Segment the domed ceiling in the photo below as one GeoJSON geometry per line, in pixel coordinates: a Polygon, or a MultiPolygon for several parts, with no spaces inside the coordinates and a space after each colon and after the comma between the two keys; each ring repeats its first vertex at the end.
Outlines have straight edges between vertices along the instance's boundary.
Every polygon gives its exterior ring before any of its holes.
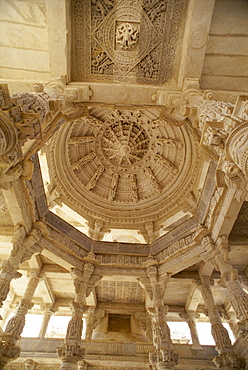
{"type": "Polygon", "coordinates": [[[181,211],[190,212],[192,208],[189,203],[198,163],[197,147],[184,126],[178,127],[160,118],[160,110],[151,109],[130,111],[126,110],[113,110],[109,108],[91,107],[89,111],[89,115],[68,123],[61,127],[50,144],[48,162],[54,184],[61,194],[60,199],[67,205],[91,223],[100,220],[105,229],[118,228],[136,229],[144,231],[150,222],[157,229],[170,217],[181,211]]]}

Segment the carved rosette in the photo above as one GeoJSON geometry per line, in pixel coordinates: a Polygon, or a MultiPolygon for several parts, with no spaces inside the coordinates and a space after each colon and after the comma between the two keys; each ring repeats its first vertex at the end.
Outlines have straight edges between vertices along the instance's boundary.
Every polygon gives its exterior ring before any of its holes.
{"type": "Polygon", "coordinates": [[[61,200],[88,220],[90,225],[95,225],[96,233],[103,232],[102,227],[109,228],[113,227],[122,228],[138,228],[143,229],[145,234],[147,223],[156,219],[162,221],[164,216],[175,212],[179,205],[185,204],[185,208],[189,207],[186,193],[190,191],[190,176],[195,176],[196,154],[197,149],[184,127],[176,127],[161,119],[159,110],[152,109],[145,111],[121,111],[104,108],[91,108],[89,116],[81,118],[60,128],[55,141],[51,143],[50,154],[48,158],[54,181],[61,191],[61,200]],[[160,207],[156,207],[159,201],[160,207]]]}

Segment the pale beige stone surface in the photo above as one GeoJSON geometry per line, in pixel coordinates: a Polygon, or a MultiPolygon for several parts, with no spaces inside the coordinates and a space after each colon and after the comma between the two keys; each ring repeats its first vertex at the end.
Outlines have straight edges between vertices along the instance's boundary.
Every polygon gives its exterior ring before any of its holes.
{"type": "Polygon", "coordinates": [[[4,330],[10,314],[18,313],[10,322],[5,333],[1,331],[1,350],[5,339],[7,356],[0,355],[0,364],[17,357],[9,348],[17,342],[26,312],[45,316],[39,338],[23,338],[20,343],[22,350],[21,356],[8,364],[5,369],[53,370],[63,368],[91,370],[148,370],[165,367],[186,370],[226,368],[245,369],[244,360],[248,361],[247,342],[247,266],[248,168],[247,145],[248,95],[247,0],[228,0],[118,1],[42,0],[36,1],[2,0],[0,6],[0,83],[8,83],[11,95],[19,94],[10,99],[3,85],[0,91],[0,237],[2,326],[4,330]],[[189,322],[194,345],[173,342],[167,322],[184,322],[189,322]],[[47,338],[46,326],[53,315],[70,318],[65,338],[47,338]],[[195,329],[195,321],[210,322],[219,353],[211,346],[200,346],[195,329]],[[221,322],[229,323],[236,340],[233,346],[221,322]]]}

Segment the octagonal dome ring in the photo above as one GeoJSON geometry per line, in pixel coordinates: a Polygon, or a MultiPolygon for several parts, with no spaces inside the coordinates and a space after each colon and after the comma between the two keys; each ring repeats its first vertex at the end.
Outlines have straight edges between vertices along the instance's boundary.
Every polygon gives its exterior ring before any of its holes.
{"type": "Polygon", "coordinates": [[[160,118],[160,111],[155,109],[130,111],[95,107],[90,109],[89,116],[78,119],[71,123],[65,124],[58,132],[51,149],[50,160],[54,179],[61,192],[62,201],[87,219],[102,219],[110,228],[119,227],[134,228],[151,220],[162,220],[177,211],[187,200],[197,164],[197,149],[190,137],[186,128],[175,126],[160,118]]]}

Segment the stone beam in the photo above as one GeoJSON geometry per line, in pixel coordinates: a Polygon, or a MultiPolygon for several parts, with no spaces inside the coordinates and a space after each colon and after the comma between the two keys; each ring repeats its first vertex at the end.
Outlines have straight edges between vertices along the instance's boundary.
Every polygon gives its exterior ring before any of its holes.
{"type": "Polygon", "coordinates": [[[201,293],[198,286],[194,283],[191,286],[189,293],[186,300],[185,306],[185,310],[187,311],[191,311],[195,312],[196,311],[200,301],[201,297],[201,293]]]}
{"type": "Polygon", "coordinates": [[[70,270],[72,266],[76,267],[80,269],[82,268],[82,262],[78,261],[80,260],[72,254],[71,255],[59,248],[58,249],[58,245],[56,245],[54,241],[47,239],[43,239],[43,240],[42,244],[44,248],[41,254],[53,261],[57,260],[55,262],[67,270],[70,271],[70,270]]]}
{"type": "Polygon", "coordinates": [[[28,197],[24,182],[22,178],[20,178],[13,182],[11,187],[7,189],[2,189],[6,204],[14,225],[23,225],[27,233],[30,231],[35,220],[34,219],[33,211],[31,201],[28,197]]]}
{"type": "Polygon", "coordinates": [[[59,78],[63,77],[65,81],[63,82],[69,82],[70,78],[70,39],[70,21],[69,17],[70,3],[68,0],[46,0],[46,6],[48,37],[51,74],[53,78],[59,78]]]}
{"type": "Polygon", "coordinates": [[[205,54],[210,26],[215,2],[215,0],[189,0],[188,5],[187,14],[185,27],[184,38],[182,43],[183,47],[182,49],[181,64],[179,69],[180,73],[178,81],[178,85],[179,89],[182,89],[184,80],[186,78],[196,78],[200,79],[202,72],[205,54]]]}
{"type": "Polygon", "coordinates": [[[44,303],[48,303],[52,305],[54,304],[55,300],[55,296],[53,292],[52,288],[46,276],[43,276],[41,281],[39,285],[39,289],[42,295],[42,297],[44,301],[44,303]]]}
{"type": "Polygon", "coordinates": [[[240,210],[242,206],[244,200],[240,194],[239,190],[232,188],[228,188],[225,194],[222,202],[220,205],[220,210],[214,224],[212,228],[212,237],[215,242],[220,235],[229,235],[230,231],[232,228],[238,216],[240,210]]]}

